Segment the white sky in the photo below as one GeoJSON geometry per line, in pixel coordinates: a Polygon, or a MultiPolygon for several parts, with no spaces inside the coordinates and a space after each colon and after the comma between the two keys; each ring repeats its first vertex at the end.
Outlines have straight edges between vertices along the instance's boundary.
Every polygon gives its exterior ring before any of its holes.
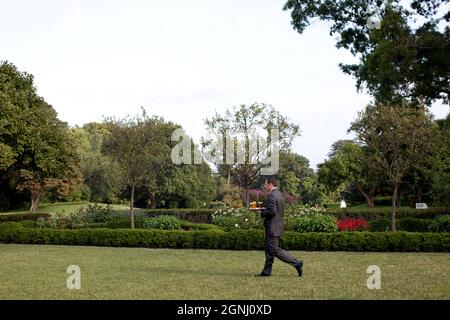
{"type": "MultiPolygon", "coordinates": [[[[151,113],[180,124],[197,140],[204,134],[203,119],[235,105],[262,102],[273,105],[282,113],[301,126],[302,136],[294,141],[293,151],[308,157],[313,168],[325,159],[331,145],[335,140],[349,138],[346,132],[351,122],[370,100],[366,94],[357,94],[354,80],[339,70],[338,63],[356,61],[349,53],[335,48],[335,41],[329,34],[326,24],[318,22],[301,35],[291,29],[289,13],[281,10],[285,0],[116,0],[28,0],[0,0],[0,59],[12,62],[21,70],[34,74],[37,90],[57,111],[61,119],[73,125],[102,120],[104,116],[121,116],[138,114],[142,105],[151,113]]],[[[438,105],[431,109],[438,119],[447,115],[448,107],[438,105]]]]}

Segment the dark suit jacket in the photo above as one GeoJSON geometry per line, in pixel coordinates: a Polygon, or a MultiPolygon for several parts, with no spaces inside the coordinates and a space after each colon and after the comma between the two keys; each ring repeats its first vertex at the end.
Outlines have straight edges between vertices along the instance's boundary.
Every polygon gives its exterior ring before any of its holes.
{"type": "Polygon", "coordinates": [[[284,200],[282,194],[278,189],[274,189],[269,194],[267,198],[266,206],[266,210],[261,212],[261,216],[265,219],[264,223],[266,231],[272,237],[282,237],[284,233],[284,200]]]}

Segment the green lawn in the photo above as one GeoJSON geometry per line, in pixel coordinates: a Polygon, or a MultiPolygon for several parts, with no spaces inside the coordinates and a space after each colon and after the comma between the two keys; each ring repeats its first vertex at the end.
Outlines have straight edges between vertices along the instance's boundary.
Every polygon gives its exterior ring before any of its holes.
{"type": "Polygon", "coordinates": [[[292,252],[295,256],[305,260],[304,277],[298,278],[293,268],[278,261],[274,264],[274,273],[272,278],[255,278],[254,274],[260,271],[264,258],[263,252],[252,251],[181,250],[159,249],[78,247],[62,246],[0,245],[0,299],[227,299],[450,299],[450,254],[402,253],[292,252]],[[379,265],[382,272],[382,290],[369,290],[366,285],[368,276],[366,272],[368,265],[379,265]],[[68,265],[78,265],[81,269],[81,290],[67,290],[66,285],[68,265]]]}
{"type": "MultiPolygon", "coordinates": [[[[50,203],[40,204],[38,212],[50,213],[51,214],[59,212],[63,212],[69,214],[75,212],[80,208],[84,207],[88,207],[90,204],[94,206],[94,203],[84,202],[70,202],[66,203],[62,202],[60,203],[50,203]]],[[[0,215],[5,214],[18,214],[29,213],[29,210],[23,209],[19,210],[5,212],[0,212],[0,215]]],[[[117,209],[128,210],[129,208],[128,206],[116,205],[109,205],[113,209],[117,209]]],[[[106,204],[100,204],[98,205],[106,206],[106,204]]]]}

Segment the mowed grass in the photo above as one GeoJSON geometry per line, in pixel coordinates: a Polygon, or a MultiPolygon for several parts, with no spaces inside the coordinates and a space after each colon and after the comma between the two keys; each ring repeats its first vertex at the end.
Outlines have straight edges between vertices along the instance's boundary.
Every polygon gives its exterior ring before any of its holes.
{"type": "Polygon", "coordinates": [[[257,278],[253,275],[261,271],[265,253],[257,251],[179,250],[163,249],[83,247],[0,244],[0,299],[187,299],[296,299],[450,299],[450,254],[440,253],[355,253],[333,252],[291,252],[297,257],[305,260],[304,277],[300,279],[293,268],[279,261],[275,262],[273,276],[269,278],[257,278]],[[367,268],[371,265],[378,265],[382,272],[382,290],[369,290],[367,286],[367,268]],[[68,265],[78,265],[81,269],[81,290],[68,290],[65,284],[69,276],[66,272],[68,265]]]}

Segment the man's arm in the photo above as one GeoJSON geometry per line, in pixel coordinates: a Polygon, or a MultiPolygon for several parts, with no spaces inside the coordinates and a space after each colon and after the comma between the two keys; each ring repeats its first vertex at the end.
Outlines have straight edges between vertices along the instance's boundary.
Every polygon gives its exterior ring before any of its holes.
{"type": "Polygon", "coordinates": [[[264,210],[261,212],[261,216],[264,218],[272,217],[276,215],[276,213],[277,205],[275,196],[271,193],[268,196],[266,210],[264,210]]]}

